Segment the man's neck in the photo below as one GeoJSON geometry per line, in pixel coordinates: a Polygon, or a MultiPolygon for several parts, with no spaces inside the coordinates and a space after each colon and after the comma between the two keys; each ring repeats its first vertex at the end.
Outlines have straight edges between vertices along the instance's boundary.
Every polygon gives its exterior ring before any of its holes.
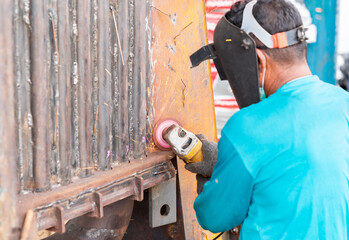
{"type": "Polygon", "coordinates": [[[292,65],[281,67],[283,66],[274,67],[274,68],[270,70],[274,72],[272,74],[268,74],[269,76],[268,80],[265,84],[265,92],[267,96],[269,96],[276,92],[280,87],[289,82],[295,79],[303,77],[312,75],[308,65],[305,63],[302,64],[292,65]]]}

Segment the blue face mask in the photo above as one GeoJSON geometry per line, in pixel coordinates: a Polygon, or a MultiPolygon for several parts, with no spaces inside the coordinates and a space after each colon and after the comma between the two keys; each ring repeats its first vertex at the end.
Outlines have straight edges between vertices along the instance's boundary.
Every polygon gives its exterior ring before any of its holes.
{"type": "Polygon", "coordinates": [[[265,69],[263,73],[262,85],[263,86],[259,88],[260,95],[261,101],[267,98],[265,93],[264,88],[265,77],[266,69],[265,69]]]}
{"type": "Polygon", "coordinates": [[[260,96],[261,101],[267,98],[265,94],[265,92],[263,88],[259,88],[260,96]]]}

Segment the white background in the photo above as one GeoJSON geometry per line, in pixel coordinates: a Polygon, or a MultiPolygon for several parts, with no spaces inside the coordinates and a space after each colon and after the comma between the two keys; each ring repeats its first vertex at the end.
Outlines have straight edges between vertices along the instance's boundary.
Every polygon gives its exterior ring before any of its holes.
{"type": "Polygon", "coordinates": [[[338,44],[338,48],[337,52],[340,54],[345,53],[349,53],[349,1],[347,0],[339,0],[339,4],[338,13],[339,13],[338,18],[338,39],[337,37],[338,44]]]}

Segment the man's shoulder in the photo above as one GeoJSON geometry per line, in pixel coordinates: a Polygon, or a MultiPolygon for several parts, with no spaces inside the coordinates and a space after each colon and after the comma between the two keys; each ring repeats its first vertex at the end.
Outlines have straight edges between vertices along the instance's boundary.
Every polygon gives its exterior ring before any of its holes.
{"type": "Polygon", "coordinates": [[[226,134],[232,142],[240,143],[243,142],[257,142],[265,144],[272,142],[275,137],[285,135],[289,130],[289,124],[285,124],[285,121],[291,117],[288,105],[290,103],[286,96],[280,96],[279,94],[275,94],[260,102],[240,110],[232,116],[223,128],[222,133],[226,134]]]}
{"type": "Polygon", "coordinates": [[[284,101],[277,96],[273,95],[262,101],[242,109],[234,114],[227,122],[226,126],[230,128],[237,126],[240,128],[244,127],[249,128],[251,124],[253,125],[257,123],[257,122],[262,123],[266,118],[270,119],[281,115],[273,115],[272,113],[276,111],[280,111],[280,105],[284,107],[286,106],[281,102],[284,101]]]}

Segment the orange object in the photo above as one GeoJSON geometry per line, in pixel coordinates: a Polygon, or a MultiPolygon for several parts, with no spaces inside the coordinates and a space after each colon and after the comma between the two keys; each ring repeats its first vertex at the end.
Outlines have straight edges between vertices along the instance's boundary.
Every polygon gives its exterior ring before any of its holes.
{"type": "Polygon", "coordinates": [[[277,33],[273,35],[272,34],[273,43],[273,47],[276,48],[283,48],[288,46],[287,35],[286,37],[286,32],[280,32],[282,33],[277,33]]]}
{"type": "MultiPolygon", "coordinates": [[[[212,89],[210,74],[210,66],[209,62],[200,65],[199,67],[191,69],[189,56],[202,46],[207,44],[207,36],[204,1],[200,0],[184,1],[172,1],[154,0],[151,17],[153,22],[157,27],[153,29],[152,56],[152,63],[154,76],[153,89],[154,123],[165,117],[169,117],[174,118],[180,122],[184,128],[193,133],[204,133],[209,140],[216,140],[216,131],[212,89]]],[[[196,176],[184,169],[184,162],[178,159],[178,172],[183,216],[186,239],[212,239],[215,235],[202,229],[198,224],[193,206],[194,201],[197,195],[196,188],[196,176]]]]}

